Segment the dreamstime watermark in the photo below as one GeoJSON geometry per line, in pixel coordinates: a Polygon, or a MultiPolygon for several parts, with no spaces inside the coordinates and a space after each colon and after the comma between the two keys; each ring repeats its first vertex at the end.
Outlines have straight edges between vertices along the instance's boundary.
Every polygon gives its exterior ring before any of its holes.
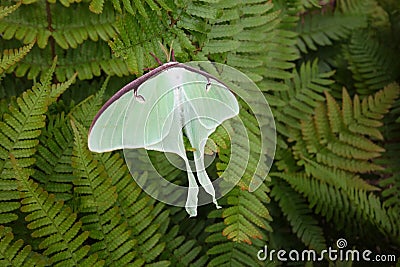
{"type": "Polygon", "coordinates": [[[330,247],[321,251],[321,253],[318,253],[314,250],[301,250],[303,251],[293,250],[287,251],[283,249],[279,250],[275,250],[273,249],[269,251],[267,245],[264,246],[264,248],[259,250],[257,254],[258,260],[263,261],[272,261],[277,260],[283,262],[291,261],[296,262],[313,261],[313,262],[326,260],[333,261],[348,261],[357,262],[361,261],[372,262],[396,262],[397,258],[396,255],[390,254],[373,254],[372,250],[365,249],[367,250],[345,249],[347,246],[347,241],[343,238],[339,238],[336,243],[337,249],[330,247]]]}
{"type": "Polygon", "coordinates": [[[161,202],[178,207],[191,207],[204,205],[214,202],[229,192],[241,179],[250,160],[254,175],[247,186],[248,192],[253,192],[262,184],[270,169],[274,158],[276,143],[276,132],[273,114],[263,93],[250,78],[238,70],[223,64],[199,61],[179,64],[180,67],[170,67],[157,74],[157,78],[146,81],[149,88],[142,89],[140,86],[135,96],[130,101],[124,117],[122,143],[126,163],[137,184],[149,195],[161,202]],[[218,177],[209,177],[205,169],[214,162],[215,154],[207,156],[203,149],[206,142],[213,143],[209,136],[220,126],[230,141],[229,159],[222,173],[218,173],[218,177]],[[171,181],[164,172],[160,174],[158,166],[161,162],[163,167],[171,165],[170,169],[187,171],[188,186],[184,185],[185,180],[171,181]],[[250,142],[251,138],[256,139],[246,124],[250,119],[234,112],[236,106],[248,109],[251,116],[251,128],[259,130],[260,140],[250,142]],[[193,145],[197,145],[192,152],[193,160],[186,153],[183,141],[183,133],[193,145]],[[155,163],[149,150],[164,151],[164,158],[155,163]],[[132,115],[131,111],[140,106],[144,112],[132,115]],[[205,190],[199,190],[197,185],[201,186],[205,190]],[[193,182],[194,171],[197,179],[193,182]],[[138,121],[137,116],[143,118],[138,121]]]}

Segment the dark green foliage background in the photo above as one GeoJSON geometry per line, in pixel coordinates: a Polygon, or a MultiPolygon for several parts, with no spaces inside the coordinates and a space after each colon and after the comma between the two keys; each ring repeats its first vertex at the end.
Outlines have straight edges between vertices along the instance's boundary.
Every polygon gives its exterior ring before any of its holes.
{"type": "MultiPolygon", "coordinates": [[[[346,238],[349,248],[371,250],[375,254],[393,254],[399,265],[400,247],[400,87],[400,2],[396,0],[339,0],[335,1],[297,0],[203,0],[199,1],[163,0],[26,0],[20,1],[2,0],[0,7],[1,60],[0,71],[0,266],[249,266],[282,265],[279,261],[259,261],[256,254],[265,244],[270,249],[314,249],[318,251],[335,246],[338,238],[346,238]],[[136,185],[119,153],[92,154],[87,147],[87,132],[92,119],[105,101],[122,86],[157,65],[149,52],[166,62],[160,43],[167,47],[173,46],[178,61],[209,60],[230,65],[246,73],[262,90],[274,114],[277,130],[277,148],[274,163],[266,180],[257,191],[250,193],[246,190],[252,177],[265,175],[266,166],[255,172],[257,160],[260,156],[260,131],[254,116],[243,102],[240,114],[250,135],[251,154],[248,166],[233,161],[234,168],[245,169],[241,182],[219,201],[224,208],[217,210],[211,205],[200,207],[198,217],[189,219],[183,208],[170,207],[151,198],[136,185]]],[[[207,151],[217,153],[216,163],[209,171],[212,178],[224,171],[229,161],[229,139],[225,131],[218,129],[211,137],[215,144],[207,147],[207,151]]],[[[186,175],[165,162],[161,153],[151,153],[152,161],[167,180],[183,183],[186,175]]],[[[326,260],[323,265],[344,265],[326,260]]]]}

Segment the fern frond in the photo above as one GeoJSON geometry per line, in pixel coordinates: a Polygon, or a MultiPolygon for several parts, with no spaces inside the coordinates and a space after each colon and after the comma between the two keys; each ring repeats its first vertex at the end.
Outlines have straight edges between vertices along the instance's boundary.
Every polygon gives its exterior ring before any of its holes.
{"type": "Polygon", "coordinates": [[[156,266],[167,266],[169,263],[165,261],[154,261],[157,257],[165,249],[165,243],[159,239],[165,232],[168,225],[168,212],[163,210],[164,204],[159,202],[154,206],[154,201],[135,184],[132,178],[127,171],[125,163],[117,154],[111,155],[111,153],[106,153],[99,155],[98,160],[107,171],[108,175],[112,180],[117,189],[118,195],[117,202],[123,221],[127,222],[128,226],[132,233],[132,238],[138,241],[134,248],[138,252],[134,265],[152,262],[156,266]]]}
{"type": "Polygon", "coordinates": [[[306,163],[305,168],[305,172],[315,178],[325,183],[347,190],[353,189],[367,191],[379,191],[379,188],[370,184],[366,181],[362,179],[359,175],[338,169],[338,168],[327,166],[320,164],[308,159],[305,159],[306,163]]]}
{"type": "Polygon", "coordinates": [[[116,34],[113,24],[115,20],[114,12],[111,11],[111,9],[107,9],[99,15],[95,15],[85,8],[68,8],[58,5],[54,5],[52,10],[54,29],[52,35],[58,45],[64,49],[70,48],[75,48],[89,38],[94,41],[98,41],[100,37],[103,41],[107,41],[116,34]],[[78,25],[74,25],[75,17],[87,18],[78,25]],[[62,20],[58,20],[59,17],[55,14],[65,14],[62,20]]]}
{"type": "Polygon", "coordinates": [[[372,8],[375,1],[373,0],[364,0],[366,1],[360,0],[339,0],[337,3],[337,8],[343,13],[348,14],[352,14],[363,15],[368,14],[372,12],[372,8]]]}
{"type": "MultiPolygon", "coordinates": [[[[60,55],[55,73],[58,81],[64,81],[76,73],[78,73],[78,79],[91,79],[95,76],[100,76],[103,70],[108,75],[114,75],[121,76],[129,74],[127,66],[121,59],[116,58],[112,58],[111,52],[107,44],[101,41],[95,42],[89,40],[79,45],[77,49],[71,49],[65,50],[56,45],[55,48],[55,53],[60,55]]],[[[49,46],[43,49],[41,49],[35,46],[29,54],[21,61],[9,69],[8,72],[12,71],[19,77],[27,75],[28,79],[33,79],[40,75],[41,76],[49,69],[49,56],[52,52],[49,46]]]]}
{"type": "MultiPolygon", "coordinates": [[[[101,170],[96,179],[96,181],[101,178],[111,181],[116,199],[113,201],[107,197],[109,203],[114,202],[114,210],[118,212],[114,217],[120,216],[119,225],[125,225],[125,231],[130,232],[128,241],[129,247],[133,246],[135,253],[133,254],[134,258],[131,258],[133,264],[142,264],[146,262],[150,262],[162,264],[162,261],[155,261],[156,257],[161,254],[165,247],[165,242],[158,243],[162,235],[160,231],[160,226],[165,225],[163,229],[168,225],[165,220],[167,213],[163,212],[164,204],[158,203],[154,207],[154,200],[152,200],[135,184],[133,179],[130,175],[124,161],[120,158],[118,154],[104,153],[96,155],[93,159],[86,146],[82,146],[81,152],[89,153],[82,159],[96,160],[97,167],[97,171],[101,170]]],[[[99,100],[90,99],[79,105],[78,109],[75,110],[71,113],[75,116],[88,127],[91,121],[87,115],[98,109],[99,100]]],[[[127,251],[126,254],[120,261],[125,261],[133,255],[127,251]]],[[[104,84],[102,90],[97,94],[95,98],[99,96],[105,88],[104,84]]],[[[112,212],[105,210],[105,214],[112,212]]],[[[105,215],[99,214],[100,218],[105,215]]],[[[88,219],[94,217],[89,215],[88,219]]],[[[99,203],[97,200],[93,203],[99,203]]],[[[105,241],[99,241],[101,244],[105,241]]],[[[127,243],[126,245],[122,247],[128,247],[127,243]]],[[[93,174],[87,173],[88,176],[93,174]]],[[[82,184],[78,187],[82,188],[82,184]]]]}
{"type": "MultiPolygon", "coordinates": [[[[240,116],[245,126],[250,144],[250,149],[249,158],[246,160],[246,151],[239,157],[231,158],[230,153],[231,148],[225,149],[219,148],[219,152],[218,156],[220,160],[216,165],[218,174],[227,171],[228,163],[232,166],[229,171],[233,172],[224,177],[241,177],[238,183],[225,197],[227,200],[227,205],[223,210],[222,216],[227,227],[223,230],[222,234],[233,241],[251,243],[251,240],[256,238],[260,239],[264,238],[263,232],[272,230],[269,224],[271,217],[268,210],[264,205],[269,202],[269,198],[267,194],[269,190],[267,186],[263,184],[254,192],[248,192],[249,184],[255,180],[257,184],[264,180],[265,176],[268,172],[266,164],[266,155],[261,151],[262,147],[260,139],[260,126],[253,115],[244,106],[240,111],[240,116]],[[247,166],[242,163],[246,162],[247,166]]],[[[235,123],[240,122],[231,122],[230,128],[239,129],[235,123]]],[[[237,133],[239,138],[247,139],[247,136],[241,136],[242,133],[237,133]]],[[[227,136],[225,142],[229,143],[229,136],[227,136]]],[[[236,149],[244,149],[239,147],[236,149]]]]}
{"type": "Polygon", "coordinates": [[[204,153],[207,155],[213,155],[211,154],[220,152],[220,148],[224,149],[228,149],[229,145],[227,141],[229,138],[228,134],[223,127],[218,127],[210,136],[206,144],[204,153]]]}
{"type": "MultiPolygon", "coordinates": [[[[132,203],[126,202],[128,199],[121,201],[121,205],[126,211],[126,218],[130,226],[133,230],[133,234],[137,236],[138,242],[137,250],[140,252],[141,257],[147,261],[154,260],[155,257],[163,252],[166,246],[162,237],[166,233],[169,222],[169,211],[165,210],[165,206],[162,202],[158,202],[153,209],[154,199],[150,200],[149,196],[142,192],[137,187],[136,183],[130,184],[130,190],[135,189],[136,193],[131,201],[137,201],[138,203],[132,203]],[[135,205],[140,205],[136,207],[139,210],[135,210],[135,205]],[[138,224],[140,227],[134,226],[138,224]]],[[[149,164],[154,167],[161,176],[168,181],[178,184],[182,184],[182,177],[186,177],[181,170],[170,164],[163,153],[141,150],[141,153],[135,153],[136,158],[129,157],[129,161],[143,161],[135,170],[140,173],[133,173],[132,176],[136,177],[135,179],[142,181],[148,177],[149,164]],[[142,160],[149,157],[151,162],[142,160]]],[[[150,184],[146,187],[148,192],[153,189],[157,192],[159,184],[150,184]]],[[[124,176],[120,183],[128,177],[124,176]]],[[[124,199],[127,192],[124,192],[124,199]]],[[[171,195],[175,192],[170,192],[171,195]]],[[[124,184],[128,182],[125,180],[124,184]]],[[[122,191],[126,190],[121,188],[122,191]]],[[[163,192],[165,194],[169,193],[163,192]]]]}
{"type": "MultiPolygon", "coordinates": [[[[277,83],[270,81],[263,81],[263,79],[286,78],[292,76],[286,71],[294,66],[290,61],[297,57],[297,52],[294,48],[295,38],[296,34],[279,28],[280,24],[280,12],[275,10],[273,3],[266,1],[258,1],[254,3],[249,2],[243,3],[231,3],[223,1],[211,5],[211,10],[215,10],[216,14],[222,14],[215,18],[209,17],[209,21],[205,21],[203,29],[196,29],[207,35],[206,42],[202,45],[202,50],[201,54],[213,60],[226,62],[230,66],[237,68],[245,73],[255,82],[264,82],[260,88],[265,91],[278,88],[282,88],[282,84],[277,83]],[[280,45],[276,45],[279,41],[280,45]]],[[[201,20],[201,16],[197,14],[190,14],[196,16],[201,20]]]]}
{"type": "Polygon", "coordinates": [[[210,5],[199,2],[189,2],[187,6],[186,12],[192,16],[194,16],[207,19],[215,19],[217,16],[218,10],[214,9],[210,9],[210,5]]]}
{"type": "Polygon", "coordinates": [[[103,172],[103,168],[98,168],[96,162],[87,147],[87,144],[82,137],[87,135],[80,124],[71,120],[71,123],[74,134],[74,145],[72,161],[72,165],[75,170],[74,174],[79,178],[73,181],[75,186],[74,190],[78,197],[79,209],[83,215],[81,219],[83,223],[82,229],[90,231],[89,237],[95,240],[91,248],[92,252],[98,252],[100,259],[105,260],[106,265],[114,264],[119,265],[125,265],[133,262],[135,255],[134,246],[136,241],[130,238],[131,233],[127,228],[127,223],[121,223],[121,218],[118,212],[118,208],[114,206],[117,196],[115,189],[110,178],[103,172]]]}
{"type": "Polygon", "coordinates": [[[394,240],[398,239],[399,228],[391,216],[390,218],[386,209],[382,207],[380,200],[373,193],[368,194],[364,191],[351,188],[344,190],[301,174],[285,173],[287,174],[277,174],[287,182],[297,191],[307,197],[310,204],[310,208],[313,208],[317,214],[323,215],[328,221],[332,221],[338,230],[343,229],[347,232],[349,236],[355,233],[367,234],[365,226],[369,224],[376,226],[382,233],[394,240]]]}
{"type": "Polygon", "coordinates": [[[8,6],[0,6],[0,19],[2,19],[13,12],[20,6],[22,2],[19,2],[14,5],[8,6]]]}
{"type": "Polygon", "coordinates": [[[73,174],[73,169],[71,165],[71,160],[73,140],[72,130],[69,125],[68,120],[62,113],[61,115],[50,120],[47,126],[43,131],[39,139],[40,145],[36,154],[35,153],[36,163],[35,162],[36,167],[35,172],[32,176],[35,180],[40,182],[44,189],[50,193],[55,193],[57,200],[68,200],[72,198],[72,181],[77,178],[73,174]]]}
{"type": "Polygon", "coordinates": [[[108,43],[116,56],[122,58],[126,63],[131,73],[138,74],[143,74],[145,67],[154,66],[154,60],[149,53],[154,53],[157,57],[162,59],[164,55],[158,43],[171,44],[174,40],[174,49],[177,53],[184,48],[191,48],[193,51],[193,47],[187,36],[178,29],[169,25],[170,18],[167,12],[164,11],[159,14],[157,12],[146,7],[146,17],[142,16],[123,15],[116,21],[116,25],[119,35],[108,43]]]}
{"type": "Polygon", "coordinates": [[[322,93],[327,90],[329,90],[329,86],[334,82],[330,78],[334,73],[333,71],[321,73],[318,67],[318,61],[311,62],[307,62],[302,64],[299,71],[293,69],[293,78],[285,80],[285,83],[290,87],[286,90],[279,92],[277,91],[273,93],[279,99],[279,103],[273,104],[278,107],[274,113],[278,122],[277,125],[277,131],[281,134],[290,138],[290,140],[296,138],[297,132],[301,127],[300,122],[301,119],[305,119],[311,114],[318,103],[324,99],[322,93]]]}
{"type": "MultiPolygon", "coordinates": [[[[316,212],[326,216],[328,220],[333,220],[335,224],[340,229],[347,224],[346,220],[352,220],[327,207],[334,207],[339,210],[344,209],[348,210],[347,214],[365,224],[369,224],[379,228],[384,235],[398,235],[399,230],[393,222],[397,216],[389,217],[389,211],[384,208],[377,197],[371,194],[367,195],[366,191],[379,190],[379,188],[370,185],[360,178],[356,173],[368,172],[382,169],[382,167],[370,161],[380,156],[384,149],[373,142],[371,138],[382,138],[378,128],[382,125],[380,121],[387,112],[399,94],[399,85],[391,84],[373,96],[365,97],[361,102],[357,95],[352,99],[344,88],[341,108],[336,101],[329,93],[325,92],[327,103],[319,103],[310,119],[301,120],[301,137],[296,137],[296,143],[293,148],[295,157],[299,159],[299,163],[305,166],[307,176],[288,174],[280,174],[279,177],[283,178],[300,193],[306,195],[310,203],[311,207],[315,207],[316,212]],[[339,193],[340,197],[334,195],[339,193]]],[[[353,226],[358,232],[365,230],[354,224],[353,226]]],[[[393,210],[390,214],[396,214],[393,210]]]]}
{"type": "MultiPolygon", "coordinates": [[[[148,38],[145,36],[141,36],[145,33],[143,32],[139,35],[133,33],[131,29],[137,29],[141,27],[138,22],[134,17],[130,16],[125,16],[117,21],[117,28],[121,35],[108,43],[114,52],[117,57],[121,57],[126,61],[129,68],[131,72],[141,74],[143,73],[144,65],[145,65],[143,55],[146,54],[141,47],[134,46],[142,41],[138,38],[141,38],[145,40],[148,38]]],[[[155,50],[156,46],[154,42],[150,45],[154,46],[149,50],[155,50]]]]}
{"type": "MultiPolygon", "coordinates": [[[[319,225],[319,223],[314,217],[311,210],[303,197],[295,191],[286,183],[277,179],[272,179],[272,185],[271,195],[278,203],[283,213],[287,218],[291,225],[293,231],[306,246],[319,252],[326,248],[326,241],[322,229],[319,225]]],[[[269,174],[273,177],[273,173],[269,174]]]]}
{"type": "MultiPolygon", "coordinates": [[[[125,10],[132,15],[137,15],[137,13],[144,17],[149,16],[146,10],[147,5],[153,11],[159,14],[162,10],[169,11],[173,10],[169,7],[169,3],[163,0],[153,1],[155,0],[146,0],[141,2],[136,0],[132,2],[126,1],[127,0],[122,0],[122,3],[125,10]]],[[[104,0],[92,0],[88,8],[93,12],[98,14],[102,12],[104,4],[104,0]]],[[[122,13],[121,0],[111,0],[115,10],[120,13],[122,13]]]]}
{"type": "MultiPolygon", "coordinates": [[[[212,258],[207,266],[252,266],[263,266],[263,262],[259,261],[254,255],[257,255],[258,249],[264,245],[260,240],[255,240],[252,245],[245,243],[240,243],[234,242],[221,235],[221,231],[225,228],[224,222],[216,222],[206,228],[206,232],[210,233],[209,237],[204,240],[212,246],[206,253],[212,258]]],[[[210,215],[217,218],[222,216],[222,211],[216,210],[212,211],[210,215]]]]}
{"type": "Polygon", "coordinates": [[[244,242],[251,244],[253,239],[261,239],[265,238],[261,229],[264,229],[270,231],[272,230],[269,225],[268,220],[272,220],[266,207],[265,206],[265,202],[270,201],[266,193],[266,187],[262,185],[258,190],[252,193],[235,187],[227,196],[227,203],[230,207],[225,208],[222,215],[226,226],[222,233],[227,238],[237,242],[244,242]]]}
{"type": "Polygon", "coordinates": [[[78,3],[81,1],[79,0],[50,0],[47,2],[52,3],[53,3],[53,4],[57,2],[57,1],[59,2],[66,7],[67,7],[71,6],[69,5],[73,3],[78,3]]]}
{"type": "Polygon", "coordinates": [[[398,99],[395,103],[393,108],[390,111],[387,117],[385,115],[385,124],[383,132],[385,141],[385,152],[382,157],[374,161],[385,168],[380,175],[381,180],[379,181],[379,185],[383,188],[382,195],[384,202],[384,207],[393,208],[394,211],[398,210],[400,215],[400,168],[398,156],[400,152],[400,145],[398,137],[398,133],[400,132],[400,123],[395,120],[399,118],[400,110],[400,100],[398,99]]]}
{"type": "Polygon", "coordinates": [[[33,230],[32,237],[41,238],[42,240],[38,248],[44,249],[43,254],[49,257],[50,262],[54,266],[73,266],[81,265],[103,266],[103,261],[97,261],[97,254],[87,255],[90,249],[90,245],[82,245],[89,236],[89,232],[82,231],[81,227],[82,223],[77,220],[77,214],[73,213],[69,207],[65,207],[63,202],[55,201],[55,195],[50,195],[30,179],[27,170],[21,167],[15,157],[11,154],[11,159],[15,175],[18,181],[18,189],[22,194],[22,206],[21,211],[28,214],[25,219],[29,222],[28,228],[33,230]]]}
{"type": "Polygon", "coordinates": [[[126,11],[132,15],[133,15],[137,12],[139,12],[141,16],[147,17],[147,14],[143,5],[142,2],[136,1],[138,0],[133,0],[133,3],[132,3],[128,1],[122,1],[124,7],[126,11]]]}
{"type": "Polygon", "coordinates": [[[297,27],[297,32],[299,33],[298,46],[303,53],[307,53],[307,49],[313,50],[317,50],[319,46],[329,46],[333,44],[333,41],[346,40],[354,30],[361,28],[366,27],[367,23],[366,16],[356,16],[338,13],[331,14],[314,14],[306,16],[305,17],[304,21],[300,22],[297,27]]]}
{"type": "Polygon", "coordinates": [[[24,242],[20,239],[13,243],[14,235],[9,227],[5,227],[1,225],[0,228],[0,262],[1,266],[24,266],[28,267],[33,266],[45,266],[45,261],[35,252],[33,252],[31,246],[29,245],[22,247],[24,242]]]}
{"type": "Polygon", "coordinates": [[[32,42],[32,43],[25,46],[21,48],[12,50],[12,49],[7,50],[3,51],[3,54],[1,58],[0,56],[0,74],[1,74],[6,71],[6,70],[26,56],[33,46],[35,42],[32,42]]]}
{"type": "Polygon", "coordinates": [[[344,46],[343,47],[343,54],[348,62],[348,68],[352,72],[355,83],[354,85],[358,93],[362,96],[373,93],[382,88],[394,80],[398,74],[400,69],[399,65],[392,56],[394,52],[388,47],[368,36],[367,31],[358,31],[353,33],[349,44],[344,46]]]}
{"type": "MultiPolygon", "coordinates": [[[[385,189],[382,193],[383,197],[385,198],[385,202],[384,203],[386,207],[396,207],[400,212],[400,207],[398,207],[400,202],[399,190],[398,190],[400,186],[400,176],[398,172],[398,171],[395,172],[391,174],[390,173],[390,177],[383,179],[385,180],[380,181],[380,186],[384,187],[385,189]]],[[[397,152],[395,155],[398,156],[397,152]]],[[[397,166],[395,165],[390,165],[393,166],[397,166]]]]}
{"type": "Polygon", "coordinates": [[[19,8],[11,15],[0,21],[0,32],[3,33],[3,37],[7,40],[14,38],[21,40],[26,44],[33,42],[36,38],[39,47],[43,49],[48,45],[49,37],[52,36],[57,44],[64,49],[71,47],[75,48],[84,41],[90,38],[96,42],[99,37],[105,41],[108,41],[116,33],[113,27],[114,19],[114,13],[109,10],[99,15],[95,15],[86,8],[75,8],[81,4],[76,4],[75,7],[67,7],[57,4],[49,4],[45,2],[38,1],[29,5],[24,5],[19,8]],[[76,23],[76,18],[86,18],[80,20],[79,24],[76,23]],[[48,25],[47,17],[50,17],[51,25],[48,25]],[[35,14],[35,17],[29,16],[26,14],[35,14]],[[58,14],[64,14],[60,17],[58,14]]]}
{"type": "MultiPolygon", "coordinates": [[[[96,157],[100,166],[104,166],[108,177],[112,180],[112,184],[116,187],[117,197],[116,203],[119,207],[119,211],[123,221],[127,223],[129,228],[132,233],[131,238],[138,240],[134,248],[138,253],[135,262],[152,262],[155,264],[159,263],[156,259],[164,250],[166,246],[165,242],[160,240],[168,226],[168,211],[163,210],[165,205],[161,202],[157,202],[145,193],[134,181],[130,174],[124,161],[118,154],[102,153],[96,157]]],[[[139,177],[137,179],[143,179],[139,177]]]]}
{"type": "Polygon", "coordinates": [[[50,117],[46,127],[43,131],[39,139],[40,144],[35,155],[36,161],[35,165],[36,167],[33,176],[35,180],[40,182],[44,189],[50,193],[55,193],[58,200],[70,200],[73,194],[72,189],[72,181],[77,178],[73,173],[73,168],[71,164],[72,151],[74,142],[74,138],[72,128],[70,127],[69,116],[73,115],[78,121],[88,128],[93,118],[102,105],[104,92],[107,85],[108,80],[107,78],[100,91],[95,95],[87,98],[75,106],[66,117],[63,113],[50,117]]]}
{"type": "MultiPolygon", "coordinates": [[[[9,212],[18,208],[19,204],[12,200],[19,199],[18,192],[15,191],[16,187],[11,164],[7,155],[11,153],[19,160],[19,164],[27,169],[34,164],[35,160],[34,156],[38,142],[38,138],[41,133],[41,129],[45,126],[46,113],[49,105],[56,100],[56,96],[69,87],[75,77],[58,87],[51,87],[51,79],[55,66],[55,60],[52,67],[48,72],[46,76],[42,79],[41,84],[34,85],[32,89],[25,92],[17,100],[17,106],[10,106],[8,113],[3,114],[3,121],[0,122],[0,139],[1,143],[0,148],[0,177],[4,186],[0,189],[4,192],[3,201],[11,200],[5,213],[1,213],[0,221],[4,223],[9,222],[16,219],[16,215],[9,212]]],[[[30,170],[29,174],[33,174],[30,170]]]]}
{"type": "Polygon", "coordinates": [[[382,117],[399,94],[399,89],[397,85],[390,85],[374,95],[366,98],[360,103],[358,96],[354,97],[353,104],[345,88],[343,91],[343,101],[341,110],[337,103],[329,93],[325,92],[327,101],[326,105],[322,103],[316,108],[314,116],[310,120],[301,120],[302,134],[302,138],[297,140],[297,143],[294,148],[295,152],[298,156],[311,159],[315,157],[317,162],[321,163],[328,166],[352,172],[368,172],[381,169],[381,167],[369,161],[379,156],[384,150],[368,138],[370,137],[382,139],[382,136],[377,127],[381,125],[378,119],[382,117]]]}
{"type": "Polygon", "coordinates": [[[112,57],[107,41],[117,33],[114,26],[116,18],[112,9],[108,8],[99,15],[93,14],[82,3],[64,6],[41,1],[30,4],[22,6],[11,15],[0,21],[0,32],[4,40],[16,39],[21,40],[26,44],[33,43],[36,39],[37,47],[32,47],[33,53],[8,70],[8,72],[14,71],[16,75],[20,77],[27,74],[29,79],[33,79],[47,71],[54,55],[59,55],[59,65],[56,70],[56,76],[59,81],[64,81],[78,71],[78,79],[89,79],[100,75],[102,70],[108,74],[121,76],[129,74],[127,66],[123,60],[112,57]]]}
{"type": "Polygon", "coordinates": [[[91,2],[90,1],[89,10],[93,12],[94,13],[98,14],[102,13],[104,4],[104,0],[93,0],[91,2]]]}
{"type": "Polygon", "coordinates": [[[70,111],[69,116],[73,116],[80,123],[85,127],[89,127],[93,119],[97,113],[104,103],[104,95],[109,82],[110,76],[108,76],[103,83],[99,91],[94,95],[88,97],[84,100],[79,103],[70,111]]]}
{"type": "MultiPolygon", "coordinates": [[[[197,240],[186,240],[189,239],[182,235],[178,235],[179,230],[179,226],[175,224],[168,232],[163,239],[168,245],[163,253],[165,259],[169,260],[172,266],[203,266],[207,263],[208,257],[207,255],[201,255],[202,247],[199,245],[197,240]]],[[[197,224],[195,228],[199,228],[197,224]]]]}

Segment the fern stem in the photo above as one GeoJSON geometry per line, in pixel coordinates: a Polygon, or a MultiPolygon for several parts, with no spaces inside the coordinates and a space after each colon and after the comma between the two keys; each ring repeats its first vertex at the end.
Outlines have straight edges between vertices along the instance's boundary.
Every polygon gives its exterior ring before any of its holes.
{"type": "MultiPolygon", "coordinates": [[[[46,2],[46,12],[48,27],[47,25],[48,30],[52,33],[54,32],[54,30],[52,26],[52,16],[50,7],[50,3],[47,1],[46,2]]],[[[49,40],[50,46],[52,58],[53,58],[56,56],[55,49],[55,40],[52,35],[51,37],[50,35],[49,40]]],[[[53,79],[57,79],[55,77],[55,75],[53,79]]],[[[56,84],[56,81],[52,81],[55,82],[56,84]]]]}

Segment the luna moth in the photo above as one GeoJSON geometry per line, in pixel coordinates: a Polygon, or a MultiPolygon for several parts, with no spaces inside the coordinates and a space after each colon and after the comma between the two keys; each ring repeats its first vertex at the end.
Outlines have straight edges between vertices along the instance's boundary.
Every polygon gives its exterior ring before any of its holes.
{"type": "Polygon", "coordinates": [[[89,130],[88,141],[88,148],[94,152],[107,152],[120,149],[134,149],[141,148],[177,154],[184,160],[188,179],[188,193],[185,206],[186,210],[191,217],[197,215],[197,208],[199,188],[185,152],[183,134],[185,134],[194,150],[193,154],[197,178],[200,184],[211,197],[215,205],[220,208],[217,203],[213,186],[204,166],[204,151],[206,142],[210,134],[224,121],[239,114],[239,106],[235,96],[223,82],[206,72],[178,62],[169,62],[156,68],[126,85],[108,100],[98,112],[94,118],[89,130]]]}

